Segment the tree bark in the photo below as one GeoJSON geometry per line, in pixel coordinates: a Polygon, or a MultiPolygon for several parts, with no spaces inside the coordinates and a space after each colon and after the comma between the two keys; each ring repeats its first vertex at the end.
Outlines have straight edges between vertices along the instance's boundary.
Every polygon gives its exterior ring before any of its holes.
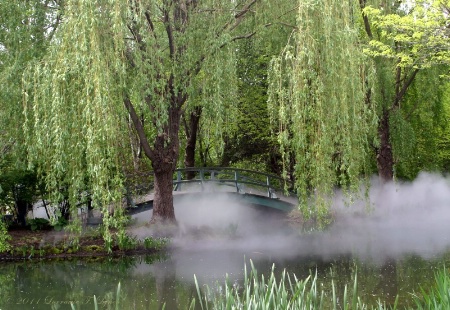
{"type": "Polygon", "coordinates": [[[384,110],[378,126],[378,132],[380,140],[380,145],[377,151],[377,165],[379,176],[384,183],[393,179],[393,170],[394,162],[391,143],[390,138],[389,115],[388,110],[384,110]]]}
{"type": "MultiPolygon", "coordinates": [[[[176,95],[172,91],[171,104],[168,110],[169,116],[168,122],[164,127],[162,131],[156,138],[153,147],[149,144],[142,122],[137,115],[133,105],[128,97],[124,102],[127,109],[130,115],[137,133],[140,139],[144,153],[151,161],[154,174],[154,178],[155,188],[153,204],[153,214],[150,223],[171,223],[176,224],[176,220],[173,203],[173,174],[176,168],[179,152],[179,130],[181,119],[181,108],[187,98],[185,94],[180,93],[176,95]]],[[[171,78],[168,84],[172,90],[171,78]]]]}
{"type": "Polygon", "coordinates": [[[28,210],[29,203],[26,201],[22,199],[18,199],[15,203],[16,203],[17,213],[17,220],[20,225],[24,227],[26,226],[26,218],[28,210]]]}
{"type": "Polygon", "coordinates": [[[179,129],[181,121],[181,105],[186,101],[186,96],[172,96],[171,105],[169,109],[169,120],[162,133],[158,134],[155,140],[150,157],[154,171],[155,185],[155,189],[153,205],[153,213],[151,223],[176,223],[173,201],[173,177],[177,164],[179,153],[179,129]]]}
{"type": "MultiPolygon", "coordinates": [[[[185,158],[184,163],[186,168],[195,167],[195,154],[199,125],[202,108],[201,106],[197,106],[194,110],[190,115],[189,124],[185,124],[186,129],[187,143],[185,153],[185,158]]],[[[186,177],[189,181],[195,177],[195,172],[191,171],[186,173],[186,177]]]]}
{"type": "Polygon", "coordinates": [[[173,171],[175,170],[168,167],[165,169],[159,169],[157,172],[155,169],[154,181],[155,189],[154,189],[153,212],[151,223],[176,223],[174,208],[173,203],[173,171]]]}

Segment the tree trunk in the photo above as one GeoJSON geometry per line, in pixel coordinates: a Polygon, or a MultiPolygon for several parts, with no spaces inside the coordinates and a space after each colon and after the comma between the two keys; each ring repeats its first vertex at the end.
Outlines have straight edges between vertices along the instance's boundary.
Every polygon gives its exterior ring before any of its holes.
{"type": "Polygon", "coordinates": [[[153,213],[151,221],[153,223],[162,223],[171,222],[176,223],[174,208],[173,203],[173,175],[174,169],[172,169],[168,168],[155,170],[154,180],[155,188],[154,192],[153,209],[153,213]]]}
{"type": "Polygon", "coordinates": [[[222,156],[220,165],[223,167],[227,167],[230,165],[232,158],[230,150],[231,145],[230,140],[231,142],[231,139],[227,134],[223,136],[224,144],[222,156]]]}
{"type": "Polygon", "coordinates": [[[169,121],[163,132],[156,137],[154,146],[150,157],[154,173],[154,180],[155,188],[153,206],[153,213],[151,223],[176,224],[173,200],[173,177],[177,164],[179,153],[179,132],[181,112],[179,101],[173,100],[169,112],[169,121]]]}
{"type": "Polygon", "coordinates": [[[18,199],[16,202],[17,212],[17,220],[20,225],[24,227],[26,226],[26,218],[28,210],[29,204],[28,202],[22,199],[18,199]]]}
{"type": "MultiPolygon", "coordinates": [[[[189,124],[185,124],[186,129],[187,143],[185,153],[185,158],[184,163],[186,168],[195,167],[195,153],[197,137],[199,126],[200,118],[202,110],[202,106],[197,106],[194,110],[190,115],[189,124]]],[[[186,173],[186,177],[189,181],[195,177],[195,172],[191,171],[186,173]]]]}
{"type": "Polygon", "coordinates": [[[389,114],[388,110],[385,110],[379,123],[378,128],[378,132],[380,139],[380,146],[377,151],[377,165],[379,176],[383,182],[385,182],[393,180],[393,170],[394,162],[391,143],[390,140],[389,114]]]}

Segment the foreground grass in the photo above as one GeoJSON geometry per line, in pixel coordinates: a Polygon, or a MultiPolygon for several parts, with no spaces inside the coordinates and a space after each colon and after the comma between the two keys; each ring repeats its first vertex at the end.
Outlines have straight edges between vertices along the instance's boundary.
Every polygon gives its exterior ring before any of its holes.
{"type": "MultiPolygon", "coordinates": [[[[276,279],[273,270],[267,280],[262,276],[258,276],[256,269],[251,265],[250,275],[245,269],[245,278],[243,287],[234,286],[226,282],[224,290],[219,295],[208,287],[203,293],[196,282],[199,306],[202,310],[217,309],[256,309],[260,310],[311,309],[317,310],[326,309],[338,310],[343,309],[380,309],[400,309],[397,305],[387,306],[380,301],[377,306],[367,306],[357,295],[357,276],[351,288],[346,287],[342,296],[337,296],[335,286],[332,280],[332,291],[328,292],[318,288],[317,275],[302,280],[283,272],[280,279],[276,279]]],[[[412,293],[412,303],[415,307],[406,309],[428,309],[450,309],[450,276],[446,268],[443,268],[435,274],[435,285],[428,291],[422,290],[420,294],[412,293]]],[[[189,308],[194,308],[196,301],[194,299],[189,308]]]]}
{"type": "MultiPolygon", "coordinates": [[[[222,310],[240,309],[245,310],[299,310],[308,309],[319,310],[324,309],[343,310],[376,309],[380,310],[411,309],[421,310],[442,309],[450,309],[450,275],[445,267],[435,274],[435,285],[427,291],[422,289],[419,293],[411,293],[413,307],[407,308],[400,308],[395,304],[391,306],[384,305],[380,300],[376,306],[367,306],[357,295],[357,276],[351,288],[346,287],[342,296],[337,296],[335,286],[332,280],[331,292],[320,289],[317,280],[317,275],[302,280],[283,272],[278,281],[275,276],[273,270],[267,280],[263,275],[259,276],[252,263],[249,274],[245,268],[245,277],[243,287],[232,284],[227,281],[222,289],[206,286],[204,290],[200,289],[196,278],[195,280],[197,295],[185,309],[222,310]]],[[[121,289],[119,283],[114,301],[109,309],[124,309],[120,293],[121,289]]],[[[94,296],[94,309],[100,309],[94,296]]],[[[72,310],[77,309],[72,303],[72,310]]]]}
{"type": "Polygon", "coordinates": [[[435,286],[428,292],[422,289],[421,295],[414,295],[413,298],[416,305],[416,309],[450,309],[450,274],[446,268],[443,268],[435,274],[435,286]]]}
{"type": "MultiPolygon", "coordinates": [[[[357,289],[357,279],[354,283],[350,293],[346,286],[343,296],[337,296],[334,284],[332,280],[332,292],[326,292],[318,288],[317,275],[302,280],[283,271],[281,278],[277,280],[272,269],[270,276],[266,279],[262,276],[258,276],[257,272],[252,263],[250,274],[245,268],[245,278],[243,287],[234,286],[226,282],[223,292],[219,295],[209,288],[208,286],[203,294],[196,281],[198,300],[201,309],[259,309],[264,310],[269,309],[273,310],[286,309],[368,309],[354,293],[357,289]]],[[[195,306],[196,300],[194,300],[191,306],[195,306]]]]}

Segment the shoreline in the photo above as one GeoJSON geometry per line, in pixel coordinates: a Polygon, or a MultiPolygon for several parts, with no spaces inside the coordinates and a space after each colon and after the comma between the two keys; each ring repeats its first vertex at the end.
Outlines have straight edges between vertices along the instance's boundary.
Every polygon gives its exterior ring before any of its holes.
{"type": "Polygon", "coordinates": [[[0,253],[0,262],[7,262],[55,260],[64,260],[81,259],[96,260],[112,258],[118,258],[126,256],[143,255],[151,255],[163,252],[165,247],[157,244],[154,247],[150,246],[146,246],[140,242],[127,244],[126,248],[120,248],[115,240],[110,253],[105,248],[105,242],[100,234],[96,231],[86,232],[79,237],[78,247],[72,245],[71,235],[67,232],[61,231],[48,230],[32,231],[28,229],[16,229],[8,232],[11,238],[8,242],[10,245],[10,250],[0,253]]]}

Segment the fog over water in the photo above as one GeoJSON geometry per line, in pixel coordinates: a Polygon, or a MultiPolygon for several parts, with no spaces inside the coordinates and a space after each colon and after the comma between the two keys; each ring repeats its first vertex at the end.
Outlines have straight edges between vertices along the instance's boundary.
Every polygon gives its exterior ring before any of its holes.
{"type": "MultiPolygon", "coordinates": [[[[381,263],[387,260],[398,259],[407,254],[415,254],[429,259],[450,249],[450,179],[431,174],[423,173],[413,182],[381,184],[374,177],[370,190],[370,208],[365,201],[359,201],[349,206],[345,206],[338,192],[332,208],[335,220],[331,227],[324,232],[301,234],[298,229],[291,226],[279,213],[267,212],[239,205],[234,201],[229,201],[218,193],[214,198],[198,196],[176,200],[175,207],[176,216],[182,231],[173,241],[174,251],[174,259],[189,260],[198,267],[215,264],[220,261],[228,267],[222,269],[228,272],[233,269],[230,265],[238,262],[240,270],[243,265],[242,253],[248,258],[256,259],[264,257],[279,260],[314,256],[325,260],[348,255],[366,261],[381,263]],[[205,253],[212,256],[210,263],[205,253]]],[[[130,232],[139,237],[144,237],[151,233],[146,226],[138,226],[130,232]]],[[[139,220],[150,218],[149,212],[138,214],[139,220]]]]}

